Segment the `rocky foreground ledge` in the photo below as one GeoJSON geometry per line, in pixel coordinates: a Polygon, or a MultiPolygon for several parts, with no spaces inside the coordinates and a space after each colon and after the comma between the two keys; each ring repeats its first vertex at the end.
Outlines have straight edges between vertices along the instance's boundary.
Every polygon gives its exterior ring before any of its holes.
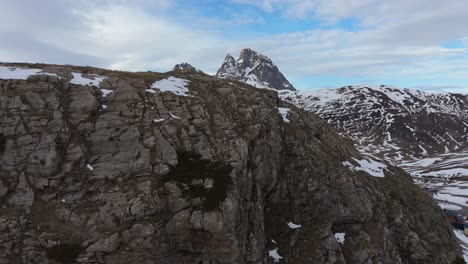
{"type": "Polygon", "coordinates": [[[452,230],[443,213],[430,196],[413,184],[411,178],[400,169],[361,157],[350,141],[338,136],[328,124],[316,116],[279,100],[276,92],[254,88],[241,82],[220,80],[197,72],[141,73],[118,72],[86,67],[39,65],[0,65],[0,263],[310,263],[463,263],[462,255],[452,230]]]}

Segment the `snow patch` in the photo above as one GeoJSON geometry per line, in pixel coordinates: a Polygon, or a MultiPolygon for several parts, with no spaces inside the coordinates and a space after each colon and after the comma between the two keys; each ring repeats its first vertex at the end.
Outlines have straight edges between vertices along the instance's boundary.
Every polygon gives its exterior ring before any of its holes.
{"type": "Polygon", "coordinates": [[[99,87],[100,83],[107,77],[91,74],[89,74],[93,79],[85,77],[80,73],[72,72],[73,77],[70,81],[71,84],[81,85],[85,86],[89,85],[91,86],[95,86],[99,87]]]}
{"type": "Polygon", "coordinates": [[[113,90],[107,89],[103,89],[101,88],[100,90],[102,94],[102,97],[106,97],[108,95],[113,92],[113,90]]]}
{"type": "Polygon", "coordinates": [[[447,203],[438,203],[438,204],[442,209],[455,210],[462,210],[462,207],[455,205],[447,203]]]}
{"type": "Polygon", "coordinates": [[[41,75],[41,74],[53,76],[57,77],[57,75],[55,74],[48,73],[44,72],[43,73],[41,69],[29,69],[13,67],[0,66],[0,79],[11,79],[26,80],[29,76],[34,75],[41,75]]]}
{"type": "Polygon", "coordinates": [[[282,115],[283,121],[289,123],[290,121],[291,120],[287,119],[288,112],[290,111],[290,108],[280,107],[278,107],[278,112],[282,115]]]}
{"type": "Polygon", "coordinates": [[[431,176],[444,178],[444,177],[448,178],[458,176],[467,176],[468,174],[468,168],[451,168],[449,169],[443,169],[426,172],[424,172],[424,176],[431,176]]]}
{"type": "Polygon", "coordinates": [[[165,120],[166,119],[153,119],[153,122],[161,122],[165,120]]]}
{"type": "Polygon", "coordinates": [[[94,169],[90,164],[87,164],[87,168],[91,171],[95,170],[94,169]]]}
{"type": "Polygon", "coordinates": [[[171,118],[176,119],[182,119],[180,117],[176,116],[170,112],[169,113],[171,118]]]}
{"type": "Polygon", "coordinates": [[[422,152],[421,155],[426,156],[427,156],[428,153],[427,150],[420,145],[418,145],[422,152]]]}
{"type": "Polygon", "coordinates": [[[274,249],[269,251],[269,256],[273,258],[275,263],[280,261],[283,257],[279,255],[278,250],[278,248],[276,248],[274,249]]]}
{"type": "Polygon", "coordinates": [[[303,227],[301,225],[295,224],[291,222],[288,222],[287,224],[289,228],[293,229],[297,229],[303,227]]]}
{"type": "Polygon", "coordinates": [[[335,236],[336,241],[341,244],[344,244],[345,240],[345,233],[336,233],[335,236]]]}
{"type": "Polygon", "coordinates": [[[440,192],[436,194],[433,194],[433,198],[440,201],[444,201],[449,203],[459,205],[465,207],[467,207],[468,205],[468,198],[463,196],[459,196],[455,194],[452,193],[454,192],[446,193],[440,192]]]}
{"type": "Polygon", "coordinates": [[[349,161],[343,162],[343,166],[344,165],[355,171],[363,171],[374,177],[385,177],[384,170],[388,167],[384,164],[373,160],[364,159],[360,160],[353,158],[359,165],[358,166],[352,165],[349,161]]]}
{"type": "MultiPolygon", "coordinates": [[[[162,92],[170,92],[175,94],[179,96],[188,96],[189,90],[187,87],[190,81],[185,79],[173,77],[173,76],[168,77],[168,78],[157,81],[152,84],[151,88],[155,89],[159,89],[162,92]]],[[[146,89],[148,93],[150,89],[146,89]]],[[[152,93],[155,91],[151,92],[152,93]]]]}

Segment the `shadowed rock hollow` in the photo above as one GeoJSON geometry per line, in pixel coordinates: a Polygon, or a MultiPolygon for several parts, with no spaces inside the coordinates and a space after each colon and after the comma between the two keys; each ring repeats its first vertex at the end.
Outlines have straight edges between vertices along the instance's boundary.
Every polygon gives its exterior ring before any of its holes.
{"type": "Polygon", "coordinates": [[[413,184],[411,178],[400,169],[388,166],[384,177],[373,177],[365,172],[351,169],[361,157],[350,142],[338,136],[331,127],[317,116],[281,102],[274,91],[259,89],[234,81],[225,81],[195,72],[151,73],[126,73],[87,68],[46,66],[45,70],[59,75],[34,75],[25,80],[0,80],[0,263],[250,263],[273,263],[277,257],[280,263],[461,263],[461,254],[453,233],[442,212],[428,195],[413,184]],[[189,97],[149,88],[153,82],[170,76],[188,80],[189,97]],[[98,86],[71,84],[73,73],[96,73],[106,77],[98,86]],[[336,238],[343,234],[345,242],[338,242],[336,238]]]}

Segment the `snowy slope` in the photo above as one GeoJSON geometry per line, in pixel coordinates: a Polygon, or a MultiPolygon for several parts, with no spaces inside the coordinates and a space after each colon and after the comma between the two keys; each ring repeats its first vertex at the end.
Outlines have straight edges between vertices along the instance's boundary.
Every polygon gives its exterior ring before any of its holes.
{"type": "MultiPolygon", "coordinates": [[[[398,161],[405,158],[424,157],[431,155],[462,151],[468,149],[468,99],[466,95],[445,93],[426,93],[421,91],[405,89],[398,89],[385,86],[348,86],[337,89],[328,89],[313,91],[304,95],[301,104],[304,109],[317,113],[343,134],[351,137],[362,151],[373,155],[398,161]]],[[[297,105],[299,103],[291,101],[297,105]]]]}

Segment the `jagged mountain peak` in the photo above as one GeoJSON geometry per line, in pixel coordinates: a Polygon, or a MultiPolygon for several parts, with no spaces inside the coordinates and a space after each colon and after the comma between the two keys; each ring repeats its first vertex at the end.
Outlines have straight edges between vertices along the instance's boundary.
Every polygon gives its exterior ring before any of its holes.
{"type": "Polygon", "coordinates": [[[252,66],[258,61],[263,61],[267,63],[273,64],[270,58],[253,50],[249,48],[244,48],[246,49],[242,49],[240,53],[238,62],[240,62],[250,66],[252,66]]]}
{"type": "Polygon", "coordinates": [[[223,63],[217,72],[216,77],[223,79],[226,79],[242,81],[259,88],[269,88],[279,90],[290,90],[295,91],[295,89],[284,76],[270,58],[249,48],[245,48],[241,50],[237,61],[231,54],[227,54],[223,63]]]}
{"type": "Polygon", "coordinates": [[[227,62],[235,64],[236,61],[235,60],[233,56],[229,53],[225,56],[225,62],[224,60],[225,64],[227,62]]]}
{"type": "Polygon", "coordinates": [[[190,64],[185,62],[184,63],[176,64],[173,69],[173,71],[179,71],[196,72],[203,73],[202,71],[196,68],[190,64]]]}

